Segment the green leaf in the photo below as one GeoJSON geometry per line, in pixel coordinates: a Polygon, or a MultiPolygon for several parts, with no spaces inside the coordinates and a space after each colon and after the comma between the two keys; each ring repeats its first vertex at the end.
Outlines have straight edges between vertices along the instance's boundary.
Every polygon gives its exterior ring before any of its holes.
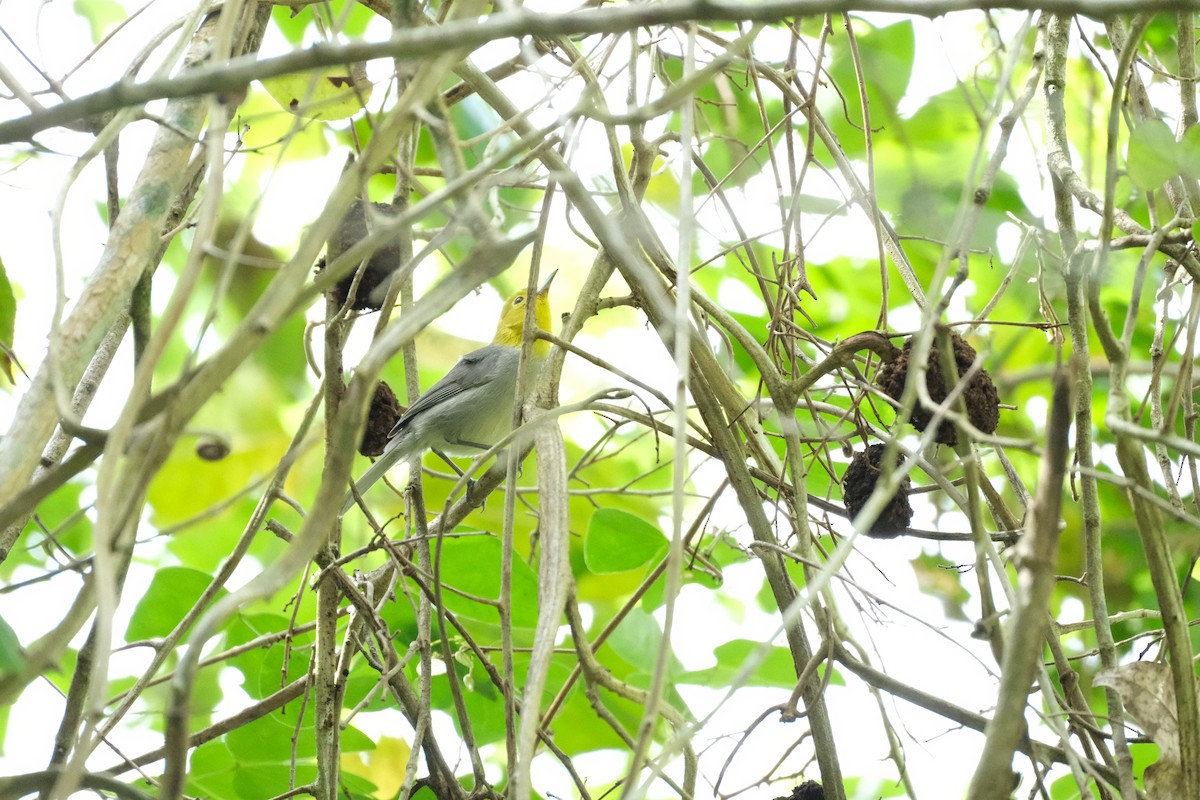
{"type": "MultiPolygon", "coordinates": [[[[11,711],[13,707],[12,703],[0,706],[0,740],[3,740],[7,734],[11,711]]],[[[4,750],[0,747],[0,756],[4,755],[4,750]]]]}
{"type": "Polygon", "coordinates": [[[18,638],[15,632],[1,616],[0,618],[0,675],[17,673],[25,662],[18,638]]]}
{"type": "Polygon", "coordinates": [[[10,355],[14,347],[14,338],[16,311],[16,299],[3,262],[0,260],[0,369],[7,378],[9,382],[13,384],[12,363],[10,355]]]}
{"type": "Polygon", "coordinates": [[[847,797],[869,797],[875,800],[883,800],[887,798],[906,797],[907,794],[903,783],[895,780],[882,780],[878,778],[869,778],[847,777],[844,783],[847,797]]]}
{"type": "Polygon", "coordinates": [[[303,40],[308,27],[315,24],[315,18],[310,8],[293,9],[279,4],[272,9],[272,21],[274,26],[290,44],[299,45],[303,40]]]}
{"type": "MultiPolygon", "coordinates": [[[[475,662],[469,670],[456,663],[459,679],[468,690],[463,692],[463,700],[474,734],[480,742],[503,741],[506,728],[506,720],[503,697],[495,691],[482,666],[475,662]]],[[[431,699],[433,708],[445,711],[451,715],[457,728],[461,723],[454,712],[454,700],[450,689],[448,675],[433,676],[431,683],[431,699]]]]}
{"type": "MultiPolygon", "coordinates": [[[[232,452],[220,461],[208,461],[198,455],[194,441],[185,439],[177,444],[169,458],[150,484],[148,500],[153,509],[153,523],[161,528],[179,524],[189,520],[198,520],[186,533],[211,531],[213,538],[171,544],[172,549],[186,564],[207,569],[218,564],[227,551],[221,544],[234,542],[239,532],[229,523],[253,506],[253,497],[243,501],[250,505],[239,510],[229,505],[229,501],[241,493],[259,477],[275,467],[287,443],[271,423],[276,419],[266,412],[260,416],[259,429],[244,436],[235,435],[232,452]]],[[[264,381],[254,381],[249,370],[242,370],[230,380],[248,393],[244,397],[255,397],[257,403],[241,405],[270,410],[264,381]],[[256,393],[249,393],[261,385],[265,387],[256,393]]],[[[225,431],[236,411],[231,409],[221,421],[225,431]]]]}
{"type": "MultiPolygon", "coordinates": [[[[372,699],[361,707],[360,711],[381,711],[394,708],[394,699],[385,692],[378,691],[380,678],[378,670],[360,660],[355,663],[345,681],[345,706],[350,707],[358,707],[369,695],[372,699]]],[[[401,637],[397,637],[399,641],[406,641],[401,637]]]]}
{"type": "MultiPolygon", "coordinates": [[[[736,70],[716,75],[709,81],[695,88],[694,95],[697,133],[704,139],[703,160],[717,180],[725,187],[741,185],[760,173],[767,161],[767,153],[761,149],[752,149],[764,136],[764,112],[768,126],[774,125],[782,116],[782,105],[774,101],[766,101],[766,107],[760,109],[755,91],[736,70]]],[[[658,61],[659,73],[665,84],[673,84],[683,78],[683,60],[672,56],[665,56],[658,61]]],[[[703,196],[708,190],[701,175],[697,174],[695,188],[698,196],[703,196]]],[[[671,116],[669,124],[672,130],[679,131],[679,114],[671,116]]],[[[663,206],[671,210],[677,201],[663,206]]],[[[659,201],[668,199],[660,193],[659,201]]]]}
{"type": "Polygon", "coordinates": [[[88,557],[92,548],[92,521],[90,515],[80,512],[88,509],[88,504],[83,500],[84,486],[76,481],[59,488],[42,501],[38,508],[38,516],[27,523],[22,535],[23,546],[13,548],[8,557],[0,566],[0,577],[10,580],[13,570],[22,565],[40,565],[49,547],[60,546],[76,557],[88,557]],[[53,544],[47,540],[46,530],[55,531],[53,544]]]}
{"type": "Polygon", "coordinates": [[[599,574],[623,572],[644,567],[661,559],[666,553],[669,546],[667,540],[658,529],[633,514],[617,509],[600,509],[593,514],[584,541],[584,553],[585,563],[589,571],[599,574]]]}
{"type": "Polygon", "coordinates": [[[369,780],[346,770],[341,770],[339,778],[344,795],[352,799],[357,798],[362,798],[369,800],[374,797],[374,793],[377,788],[375,784],[369,780]]]}
{"type": "Polygon", "coordinates": [[[304,785],[314,781],[317,773],[316,767],[304,764],[297,764],[293,777],[291,766],[283,763],[269,764],[239,765],[233,774],[233,785],[237,793],[235,796],[247,800],[260,800],[278,795],[280,787],[291,786],[294,779],[294,785],[304,785]]]}
{"type": "Polygon", "coordinates": [[[1054,800],[1075,800],[1081,797],[1076,779],[1073,775],[1064,775],[1052,783],[1050,789],[1050,797],[1054,800]]]}
{"type": "Polygon", "coordinates": [[[1193,179],[1200,178],[1200,125],[1194,125],[1188,128],[1179,144],[1180,150],[1180,162],[1181,172],[1186,176],[1193,179]]]}
{"type": "Polygon", "coordinates": [[[348,726],[342,731],[340,739],[340,748],[342,752],[354,752],[367,751],[375,749],[375,742],[364,732],[352,726],[348,726]]]}
{"type": "MultiPolygon", "coordinates": [[[[307,653],[316,635],[312,631],[292,636],[290,649],[285,641],[277,641],[268,648],[260,648],[241,654],[230,662],[246,676],[243,687],[253,699],[262,699],[278,691],[283,685],[299,679],[307,673],[309,660],[307,653]],[[285,673],[284,664],[285,654],[288,658],[285,673]]],[[[240,639],[246,628],[232,625],[228,636],[232,645],[235,636],[240,639]]],[[[288,626],[285,622],[275,630],[284,630],[288,626]]]]}
{"type": "MultiPolygon", "coordinates": [[[[157,571],[149,587],[135,608],[126,633],[126,641],[131,642],[160,637],[168,635],[195,604],[212,581],[212,577],[207,573],[185,567],[163,567],[157,571]]],[[[227,593],[222,589],[217,597],[227,593]]]]}
{"type": "Polygon", "coordinates": [[[1142,124],[1132,132],[1128,148],[1127,163],[1128,173],[1135,184],[1144,189],[1151,190],[1159,188],[1163,183],[1179,174],[1182,151],[1166,123],[1160,120],[1152,120],[1142,124]]]}
{"type": "MultiPolygon", "coordinates": [[[[662,635],[661,629],[656,619],[650,614],[640,609],[633,609],[615,630],[608,642],[618,656],[641,672],[648,675],[654,671],[662,635]]],[[[683,671],[682,665],[671,655],[668,674],[673,676],[683,671]]]]}
{"type": "MultiPolygon", "coordinates": [[[[446,590],[443,596],[448,608],[461,616],[493,624],[498,622],[497,611],[493,606],[475,601],[471,596],[498,602],[500,595],[501,569],[501,543],[491,535],[469,535],[463,537],[444,540],[441,550],[441,577],[446,590]]],[[[512,623],[515,627],[534,628],[537,622],[537,578],[527,564],[516,558],[512,565],[512,623]]]]}
{"type": "Polygon", "coordinates": [[[330,2],[300,7],[291,7],[281,4],[275,6],[272,12],[272,23],[290,44],[299,45],[304,41],[306,33],[312,28],[317,36],[321,35],[320,31],[328,29],[330,19],[341,25],[339,32],[342,36],[353,37],[362,36],[366,31],[368,24],[375,18],[375,14],[356,0],[349,0],[352,4],[348,14],[346,8],[348,0],[331,0],[330,2]],[[322,27],[318,28],[317,21],[318,14],[314,9],[315,5],[327,6],[327,10],[322,10],[319,14],[323,21],[322,27]]]}
{"type": "Polygon", "coordinates": [[[315,758],[316,748],[311,711],[306,715],[297,729],[294,712],[285,717],[280,711],[263,716],[231,731],[225,736],[226,744],[239,765],[260,764],[285,764],[294,756],[299,760],[315,758]],[[294,746],[291,739],[297,734],[294,746]]]}
{"type": "Polygon", "coordinates": [[[127,19],[128,13],[124,6],[116,0],[76,0],[74,9],[76,13],[87,20],[91,28],[91,34],[93,42],[98,42],[114,27],[127,19]]]}
{"type": "MultiPolygon", "coordinates": [[[[746,661],[760,646],[759,642],[743,639],[736,639],[717,646],[713,651],[718,664],[708,669],[687,672],[677,677],[679,682],[713,686],[728,686],[741,671],[746,661]]],[[[789,650],[780,646],[772,646],[765,659],[751,674],[746,685],[788,688],[794,687],[796,680],[795,668],[789,650]]]]}
{"type": "Polygon", "coordinates": [[[865,151],[862,108],[859,86],[858,68],[862,73],[862,83],[866,90],[872,129],[878,130],[877,137],[884,139],[891,136],[899,120],[895,110],[904,96],[911,77],[915,50],[915,34],[911,20],[880,28],[873,27],[863,20],[855,18],[853,22],[858,52],[857,58],[843,37],[840,46],[835,47],[828,73],[838,91],[827,93],[825,102],[830,103],[830,119],[848,155],[857,155],[865,151]]]}
{"type": "Polygon", "coordinates": [[[236,771],[236,764],[228,748],[221,738],[204,744],[193,751],[188,763],[188,795],[218,798],[234,797],[233,778],[236,771]]]}
{"type": "Polygon", "coordinates": [[[907,20],[889,26],[856,31],[861,67],[873,106],[879,107],[881,100],[883,108],[894,109],[904,95],[911,79],[915,50],[915,34],[912,20],[907,20]]]}
{"type": "Polygon", "coordinates": [[[308,72],[288,74],[261,80],[261,84],[277,103],[286,110],[301,117],[334,120],[348,118],[358,113],[370,98],[373,86],[366,76],[364,64],[358,63],[348,66],[334,66],[308,72]]]}
{"type": "Polygon", "coordinates": [[[967,620],[967,615],[964,609],[970,598],[970,593],[962,584],[961,574],[954,563],[942,556],[923,553],[911,562],[921,592],[942,600],[945,614],[952,619],[967,620]]]}

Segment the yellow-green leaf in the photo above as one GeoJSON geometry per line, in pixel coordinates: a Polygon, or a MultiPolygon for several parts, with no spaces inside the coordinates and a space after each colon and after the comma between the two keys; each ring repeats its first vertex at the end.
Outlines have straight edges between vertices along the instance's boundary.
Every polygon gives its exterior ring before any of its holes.
{"type": "Polygon", "coordinates": [[[372,84],[366,77],[365,67],[361,62],[348,66],[334,66],[308,72],[289,74],[261,80],[261,84],[279,105],[297,116],[327,120],[344,119],[352,116],[362,109],[371,96],[372,84]]]}
{"type": "Polygon", "coordinates": [[[584,542],[584,558],[589,571],[599,574],[621,572],[641,568],[663,557],[668,549],[667,540],[658,529],[634,515],[618,509],[598,509],[592,516],[584,542]]]}

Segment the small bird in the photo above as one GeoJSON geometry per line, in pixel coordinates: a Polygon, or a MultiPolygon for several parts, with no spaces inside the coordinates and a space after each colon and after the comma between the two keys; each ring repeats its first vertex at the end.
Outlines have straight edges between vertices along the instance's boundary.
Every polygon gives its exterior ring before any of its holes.
{"type": "MultiPolygon", "coordinates": [[[[475,455],[489,448],[511,431],[521,344],[524,331],[526,290],[520,290],[509,298],[503,307],[493,343],[462,356],[452,369],[414,402],[396,423],[388,435],[389,441],[383,453],[355,484],[355,491],[361,496],[396,463],[409,460],[429,449],[448,455],[462,456],[475,455]]],[[[549,288],[556,271],[546,279],[535,295],[534,318],[539,329],[550,330],[549,288]]],[[[538,340],[532,344],[532,369],[537,370],[550,349],[549,342],[538,340]]],[[[342,511],[344,515],[355,503],[354,492],[349,492],[342,511]]]]}

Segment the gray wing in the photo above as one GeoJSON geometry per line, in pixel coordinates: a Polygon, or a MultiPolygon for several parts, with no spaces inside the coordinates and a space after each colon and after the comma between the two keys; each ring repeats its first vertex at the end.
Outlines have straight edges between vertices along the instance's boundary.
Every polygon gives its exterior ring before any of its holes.
{"type": "MultiPolygon", "coordinates": [[[[389,444],[383,453],[354,485],[358,493],[363,494],[398,462],[406,459],[428,446],[422,433],[406,430],[421,415],[466,392],[475,391],[494,382],[499,372],[509,368],[509,363],[516,350],[498,345],[490,345],[464,355],[447,374],[413,403],[389,433],[389,444]]],[[[354,504],[354,493],[348,493],[341,513],[345,515],[354,504]]],[[[501,390],[512,394],[510,386],[501,390]]],[[[443,405],[443,412],[450,410],[443,405]]]]}
{"type": "Polygon", "coordinates": [[[494,379],[499,359],[489,358],[496,351],[506,351],[512,349],[499,345],[490,345],[465,354],[447,374],[416,400],[396,423],[389,433],[389,438],[394,438],[411,422],[414,417],[431,408],[466,391],[482,386],[494,379]]]}

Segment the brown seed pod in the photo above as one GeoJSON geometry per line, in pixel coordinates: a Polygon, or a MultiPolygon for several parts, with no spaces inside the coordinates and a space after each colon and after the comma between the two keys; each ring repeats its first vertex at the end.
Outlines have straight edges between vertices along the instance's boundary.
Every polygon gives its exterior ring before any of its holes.
{"type": "MultiPolygon", "coordinates": [[[[873,492],[880,474],[880,469],[886,445],[874,444],[864,450],[855,453],[843,477],[843,500],[851,519],[857,516],[873,492]]],[[[887,505],[868,530],[867,535],[879,538],[891,538],[906,532],[913,514],[908,495],[911,488],[911,481],[906,476],[887,505]]]]}
{"type": "Polygon", "coordinates": [[[230,442],[224,436],[213,434],[207,434],[198,439],[195,446],[195,453],[202,460],[213,462],[222,460],[230,454],[231,450],[230,442]]]}
{"type": "Polygon", "coordinates": [[[387,382],[381,382],[377,385],[369,410],[367,424],[358,450],[363,456],[376,457],[382,454],[389,440],[388,435],[404,411],[387,382]]]}
{"type": "MultiPolygon", "coordinates": [[[[996,430],[999,420],[999,400],[997,391],[987,371],[980,368],[963,392],[963,400],[971,423],[982,432],[991,434],[996,430]]],[[[876,384],[885,394],[897,400],[902,396],[908,376],[913,341],[911,337],[904,345],[899,356],[892,361],[884,363],[876,373],[876,384]]],[[[936,340],[931,348],[926,373],[926,385],[929,396],[936,404],[944,401],[948,393],[936,340]]],[[[976,352],[958,333],[950,331],[958,376],[965,374],[975,360],[976,352]]],[[[953,446],[957,442],[956,427],[951,423],[943,420],[937,429],[936,442],[953,446]]],[[[931,413],[918,403],[913,410],[910,421],[917,430],[924,431],[931,420],[931,413]]]]}
{"type": "MultiPolygon", "coordinates": [[[[369,258],[356,291],[352,307],[356,310],[378,310],[382,305],[384,292],[382,288],[401,263],[401,252],[398,244],[393,241],[378,248],[369,258]]],[[[327,259],[333,261],[368,235],[367,215],[363,201],[357,199],[350,207],[327,243],[327,259]]],[[[339,305],[344,305],[357,270],[348,273],[330,290],[339,305]]],[[[370,203],[373,213],[394,216],[397,212],[392,205],[380,203],[370,203]]],[[[324,268],[324,261],[317,268],[318,275],[324,268]]]]}

